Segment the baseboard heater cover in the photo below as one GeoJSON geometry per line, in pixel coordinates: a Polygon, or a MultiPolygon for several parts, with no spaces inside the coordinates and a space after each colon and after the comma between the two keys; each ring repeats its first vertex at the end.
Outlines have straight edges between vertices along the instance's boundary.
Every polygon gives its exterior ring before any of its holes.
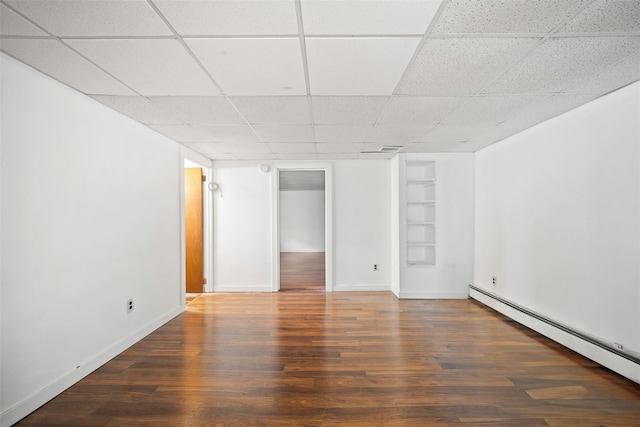
{"type": "MultiPolygon", "coordinates": [[[[602,349],[611,354],[617,356],[635,364],[640,373],[640,356],[622,351],[605,342],[604,341],[562,324],[547,317],[539,314],[481,288],[470,284],[470,297],[477,300],[487,306],[487,304],[474,296],[473,291],[483,295],[495,301],[519,312],[531,318],[544,323],[556,329],[602,349]]],[[[591,357],[572,347],[572,350],[591,358],[591,357]]],[[[636,382],[640,382],[640,378],[630,378],[636,382]]],[[[621,373],[612,367],[604,365],[617,372],[621,373]]],[[[545,335],[542,331],[536,331],[545,335]]],[[[599,363],[602,362],[595,360],[599,363]]]]}

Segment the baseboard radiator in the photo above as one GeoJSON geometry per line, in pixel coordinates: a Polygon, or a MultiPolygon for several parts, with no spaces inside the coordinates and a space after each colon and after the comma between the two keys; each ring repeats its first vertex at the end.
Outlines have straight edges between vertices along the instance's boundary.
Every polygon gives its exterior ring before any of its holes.
{"type": "Polygon", "coordinates": [[[640,384],[640,355],[616,348],[614,343],[610,343],[560,323],[501,297],[486,290],[470,284],[469,289],[469,296],[475,300],[499,312],[533,330],[622,375],[640,384]]]}

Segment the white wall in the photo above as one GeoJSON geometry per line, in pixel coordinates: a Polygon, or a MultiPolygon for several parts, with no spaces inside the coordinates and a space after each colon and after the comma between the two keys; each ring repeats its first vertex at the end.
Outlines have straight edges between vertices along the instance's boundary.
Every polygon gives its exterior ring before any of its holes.
{"type": "Polygon", "coordinates": [[[334,166],[335,219],[334,223],[335,265],[335,290],[390,290],[392,265],[391,264],[391,211],[389,207],[391,202],[391,178],[388,160],[378,161],[360,161],[336,161],[334,166]],[[378,271],[373,270],[374,263],[379,265],[378,271]]]}
{"type": "Polygon", "coordinates": [[[398,181],[400,187],[398,192],[399,212],[399,251],[393,255],[399,259],[399,289],[396,293],[401,298],[468,298],[468,286],[473,280],[474,175],[474,154],[455,153],[457,154],[400,154],[398,161],[399,174],[398,181]],[[406,161],[436,161],[436,262],[434,266],[408,267],[406,256],[406,161]]]}
{"type": "Polygon", "coordinates": [[[477,153],[476,173],[475,284],[532,310],[608,342],[622,343],[626,350],[640,354],[640,238],[640,83],[636,83],[548,121],[477,153]],[[491,284],[491,276],[497,276],[496,287],[491,284]]]}
{"type": "Polygon", "coordinates": [[[323,168],[332,165],[334,184],[327,180],[327,185],[333,187],[334,243],[334,290],[375,289],[390,289],[390,174],[388,161],[366,161],[305,162],[272,162],[271,173],[262,173],[259,169],[260,162],[214,161],[215,181],[219,183],[225,197],[215,197],[214,204],[214,271],[216,291],[271,291],[273,279],[273,249],[275,236],[272,232],[272,204],[273,200],[272,175],[279,168],[323,168]],[[373,272],[373,263],[380,264],[380,271],[373,272]]]}
{"type": "Polygon", "coordinates": [[[325,252],[325,193],[322,189],[315,191],[280,191],[279,197],[280,209],[280,226],[281,252],[325,252]]]}
{"type": "Polygon", "coordinates": [[[0,55],[2,97],[1,172],[1,299],[0,425],[10,425],[181,311],[180,291],[179,152],[177,144],[8,57],[0,55]],[[134,299],[134,312],[127,313],[125,307],[128,298],[134,299]]]}

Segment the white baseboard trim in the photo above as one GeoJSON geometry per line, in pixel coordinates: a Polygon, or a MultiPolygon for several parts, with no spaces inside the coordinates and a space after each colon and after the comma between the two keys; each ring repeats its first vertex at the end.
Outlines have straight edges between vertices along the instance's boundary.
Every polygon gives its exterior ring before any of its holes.
{"type": "Polygon", "coordinates": [[[640,364],[635,362],[571,333],[513,307],[506,303],[492,297],[492,293],[484,290],[480,291],[470,288],[470,297],[525,326],[578,353],[635,382],[640,384],[640,364]]]}
{"type": "Polygon", "coordinates": [[[397,294],[396,292],[397,297],[401,299],[468,299],[468,292],[409,292],[400,290],[397,294]]]}
{"type": "Polygon", "coordinates": [[[224,292],[244,292],[248,293],[255,292],[272,292],[272,288],[271,285],[215,285],[213,291],[214,293],[219,292],[219,293],[224,292]]]}
{"type": "Polygon", "coordinates": [[[112,345],[99,354],[88,360],[77,368],[65,374],[61,377],[25,399],[4,411],[0,415],[0,427],[9,427],[28,415],[106,363],[160,327],[180,314],[184,311],[182,307],[177,307],[128,336],[112,345]]]}
{"type": "Polygon", "coordinates": [[[350,292],[355,291],[353,292],[362,291],[389,291],[390,289],[389,285],[372,284],[342,285],[338,284],[334,284],[333,291],[336,292],[350,292]]]}

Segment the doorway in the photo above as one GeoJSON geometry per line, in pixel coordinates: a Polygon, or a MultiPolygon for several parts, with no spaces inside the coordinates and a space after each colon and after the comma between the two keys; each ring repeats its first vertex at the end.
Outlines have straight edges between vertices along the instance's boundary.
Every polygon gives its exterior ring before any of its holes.
{"type": "Polygon", "coordinates": [[[326,286],[326,259],[325,174],[325,170],[281,170],[278,177],[279,187],[279,235],[280,247],[279,252],[280,292],[325,292],[326,286]]]}
{"type": "Polygon", "coordinates": [[[207,186],[211,173],[211,167],[207,163],[194,160],[185,157],[183,165],[183,255],[183,272],[184,284],[182,290],[183,303],[187,304],[205,292],[211,291],[211,284],[209,279],[211,275],[211,241],[210,236],[212,212],[212,196],[207,186]]]}

